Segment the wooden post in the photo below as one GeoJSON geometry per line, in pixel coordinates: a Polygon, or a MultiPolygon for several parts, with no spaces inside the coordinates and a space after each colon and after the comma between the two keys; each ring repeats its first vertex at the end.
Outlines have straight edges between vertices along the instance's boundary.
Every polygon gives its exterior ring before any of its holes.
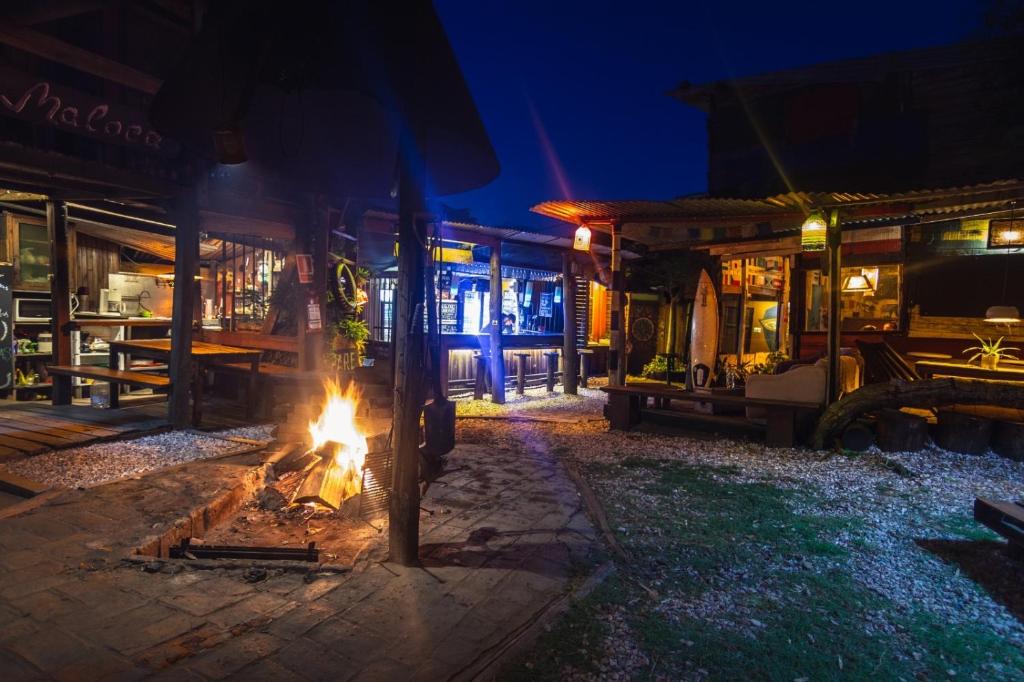
{"type": "Polygon", "coordinates": [[[526,368],[529,355],[528,353],[516,353],[517,363],[516,369],[517,373],[516,391],[517,395],[524,395],[526,380],[526,368]]]}
{"type": "MultiPolygon", "coordinates": [[[[70,304],[70,272],[69,239],[67,221],[68,214],[66,202],[58,200],[46,202],[46,212],[51,254],[51,281],[52,315],[51,322],[53,363],[59,365],[70,365],[72,356],[70,338],[70,332],[66,329],[71,317],[70,304]]],[[[66,405],[71,403],[72,393],[72,382],[70,377],[54,378],[52,401],[53,405],[66,405]]]]}
{"type": "Polygon", "coordinates": [[[548,393],[553,393],[556,381],[556,376],[558,365],[558,351],[548,351],[544,353],[546,360],[546,389],[548,393]]]}
{"type": "Polygon", "coordinates": [[[406,155],[402,155],[400,172],[399,191],[398,281],[395,293],[397,304],[394,338],[395,358],[395,394],[393,424],[393,476],[389,515],[389,538],[390,560],[405,565],[414,565],[418,560],[420,499],[419,486],[419,427],[427,383],[424,368],[424,256],[421,244],[425,242],[425,225],[416,216],[424,208],[422,167],[419,160],[413,161],[406,155]]]}
{"type": "Polygon", "coordinates": [[[747,342],[746,321],[746,308],[748,297],[747,270],[747,260],[744,256],[741,260],[741,289],[738,307],[737,334],[737,340],[736,359],[737,363],[742,363],[744,350],[747,342]]]}
{"type": "Polygon", "coordinates": [[[624,275],[621,268],[621,243],[622,227],[621,223],[612,223],[611,256],[611,298],[610,345],[608,362],[609,380],[609,385],[620,386],[625,384],[626,369],[624,321],[624,275]]]}
{"type": "Polygon", "coordinates": [[[502,326],[502,287],[501,264],[501,241],[491,246],[490,273],[490,354],[491,390],[492,403],[505,404],[505,368],[503,352],[502,326]]]}
{"type": "MultiPolygon", "coordinates": [[[[309,230],[310,236],[310,252],[313,258],[313,279],[310,297],[320,307],[321,325],[327,322],[326,310],[328,283],[328,243],[330,228],[326,203],[322,196],[314,194],[310,198],[309,230]]],[[[320,330],[308,331],[306,337],[308,368],[317,371],[323,370],[325,350],[324,344],[326,335],[322,326],[320,330]]]]}
{"type": "Polygon", "coordinates": [[[171,390],[169,400],[169,418],[172,428],[181,429],[189,427],[191,420],[191,412],[189,408],[189,392],[193,377],[193,364],[191,352],[193,321],[194,278],[197,272],[199,251],[199,215],[195,188],[189,188],[176,197],[173,204],[173,212],[176,225],[175,242],[174,286],[171,331],[171,354],[169,364],[169,375],[171,382],[171,390]]]}
{"type": "Polygon", "coordinates": [[[570,253],[564,253],[563,258],[563,270],[562,295],[564,328],[563,333],[563,393],[573,395],[578,394],[577,374],[576,297],[575,277],[572,272],[572,261],[570,253]]]}
{"type": "Polygon", "coordinates": [[[840,389],[840,362],[839,358],[841,343],[841,222],[838,209],[833,209],[828,216],[827,239],[827,248],[829,287],[829,299],[827,341],[827,350],[828,354],[827,365],[828,376],[827,381],[827,404],[830,405],[838,400],[840,389]]]}

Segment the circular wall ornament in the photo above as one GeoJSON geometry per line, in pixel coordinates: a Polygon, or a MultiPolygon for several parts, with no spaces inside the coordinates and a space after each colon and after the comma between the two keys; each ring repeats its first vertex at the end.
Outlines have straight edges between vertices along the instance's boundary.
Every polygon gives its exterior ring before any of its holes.
{"type": "Polygon", "coordinates": [[[647,317],[641,317],[634,320],[631,328],[633,337],[641,342],[649,341],[655,335],[655,327],[651,319],[647,317]]]}

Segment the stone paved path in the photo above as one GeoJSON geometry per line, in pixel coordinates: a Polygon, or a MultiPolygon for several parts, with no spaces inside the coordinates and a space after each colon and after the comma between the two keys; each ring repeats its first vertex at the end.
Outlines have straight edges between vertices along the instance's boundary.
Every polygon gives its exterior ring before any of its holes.
{"type": "Polygon", "coordinates": [[[166,563],[161,572],[149,573],[120,559],[128,549],[182,516],[186,508],[231,487],[253,464],[252,460],[200,462],[138,479],[59,495],[33,511],[0,521],[0,675],[3,680],[243,679],[248,680],[434,680],[457,679],[527,626],[588,570],[595,534],[580,507],[575,488],[551,457],[537,450],[460,445],[450,459],[455,472],[433,487],[422,505],[422,568],[405,568],[379,561],[380,549],[368,553],[348,575],[322,575],[310,581],[301,573],[282,573],[251,585],[240,570],[179,570],[166,563]]]}

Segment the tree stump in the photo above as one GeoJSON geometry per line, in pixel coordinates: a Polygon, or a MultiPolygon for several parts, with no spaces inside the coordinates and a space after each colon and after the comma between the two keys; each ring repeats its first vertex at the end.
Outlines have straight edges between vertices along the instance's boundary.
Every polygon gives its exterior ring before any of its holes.
{"type": "Polygon", "coordinates": [[[887,452],[902,452],[919,451],[925,447],[928,433],[928,423],[924,418],[897,410],[886,410],[879,414],[877,425],[877,443],[880,449],[887,452]]]}
{"type": "Polygon", "coordinates": [[[849,425],[844,431],[840,439],[841,444],[844,449],[859,452],[865,451],[874,443],[875,437],[870,425],[864,421],[858,421],[849,425]]]}
{"type": "Polygon", "coordinates": [[[935,435],[936,444],[943,449],[966,454],[982,454],[987,451],[992,433],[992,420],[948,410],[940,410],[935,435]]]}
{"type": "Polygon", "coordinates": [[[993,430],[992,443],[992,448],[998,455],[1017,461],[1024,461],[1024,423],[1018,422],[1000,421],[995,423],[993,430]]]}

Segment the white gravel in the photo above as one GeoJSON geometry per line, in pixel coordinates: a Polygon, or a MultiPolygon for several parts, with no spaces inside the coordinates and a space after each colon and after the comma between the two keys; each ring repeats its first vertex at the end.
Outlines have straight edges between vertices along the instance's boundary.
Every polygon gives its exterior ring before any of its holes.
{"type": "Polygon", "coordinates": [[[155,470],[248,448],[245,443],[226,440],[230,436],[265,442],[270,440],[270,426],[255,426],[222,431],[209,436],[187,431],[171,432],[127,440],[103,442],[76,448],[53,451],[7,463],[2,467],[18,475],[50,486],[70,488],[87,488],[138,475],[155,470]]]}
{"type": "MultiPolygon", "coordinates": [[[[723,477],[730,482],[757,482],[811,493],[791,503],[794,513],[857,519],[858,525],[826,539],[846,549],[848,556],[833,558],[765,557],[776,570],[812,570],[822,573],[838,568],[870,590],[884,596],[899,613],[927,613],[939,622],[983,624],[1017,646],[1024,647],[1024,625],[959,569],[916,544],[917,539],[963,539],[949,524],[952,519],[969,526],[974,498],[1024,499],[1024,464],[993,455],[969,456],[933,448],[917,453],[883,453],[876,451],[851,456],[793,448],[769,448],[759,443],[708,436],[682,437],[608,430],[605,423],[585,420],[586,415],[599,416],[604,394],[595,396],[557,396],[543,400],[545,415],[566,414],[578,419],[573,423],[531,426],[527,435],[522,424],[468,422],[464,428],[478,428],[490,441],[518,441],[531,447],[547,447],[580,463],[618,464],[626,457],[677,461],[695,465],[736,468],[737,473],[723,477]]],[[[699,575],[709,588],[700,600],[674,595],[671,582],[651,585],[662,594],[657,609],[670,617],[692,618],[747,634],[758,625],[744,605],[751,603],[751,594],[763,597],[772,590],[771,584],[753,584],[734,572],[729,575],[699,575]]],[[[619,530],[621,535],[654,538],[659,531],[627,513],[627,507],[644,509],[646,489],[655,474],[644,468],[628,467],[614,483],[614,489],[594,488],[614,518],[630,517],[619,530]]],[[[883,613],[863,624],[871,634],[893,634],[895,628],[883,613]]],[[[603,661],[614,669],[630,668],[632,646],[625,646],[623,665],[603,661]]],[[[503,409],[489,403],[473,407],[494,414],[503,409]]],[[[678,505],[690,504],[685,491],[677,491],[678,505]]]]}

